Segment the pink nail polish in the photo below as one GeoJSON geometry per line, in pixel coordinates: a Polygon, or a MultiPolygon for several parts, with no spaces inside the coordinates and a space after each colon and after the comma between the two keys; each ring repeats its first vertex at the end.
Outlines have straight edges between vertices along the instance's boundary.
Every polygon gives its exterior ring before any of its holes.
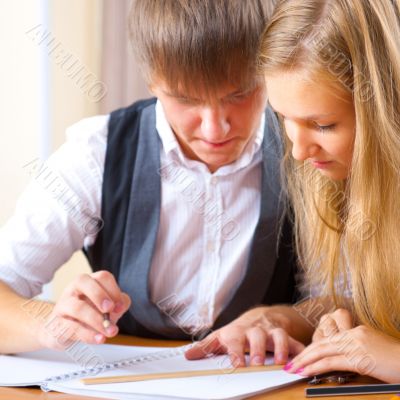
{"type": "Polygon", "coordinates": [[[286,364],[283,369],[286,371],[290,370],[292,368],[293,364],[294,363],[290,362],[286,364]]]}
{"type": "Polygon", "coordinates": [[[301,374],[304,370],[304,367],[298,369],[293,373],[297,374],[301,374]]]}

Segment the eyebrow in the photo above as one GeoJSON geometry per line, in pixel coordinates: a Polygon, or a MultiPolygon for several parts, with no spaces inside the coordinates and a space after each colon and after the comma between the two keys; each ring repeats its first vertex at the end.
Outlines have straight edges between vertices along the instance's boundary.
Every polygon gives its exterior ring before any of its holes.
{"type": "Polygon", "coordinates": [[[301,119],[309,120],[313,120],[321,118],[329,117],[337,115],[334,113],[328,113],[326,114],[317,114],[304,117],[301,119]]]}
{"type": "MultiPolygon", "coordinates": [[[[164,94],[171,97],[180,98],[184,98],[189,100],[198,101],[203,101],[202,99],[194,97],[189,96],[183,93],[175,92],[171,92],[167,90],[163,90],[164,94]]],[[[242,94],[250,93],[255,88],[252,88],[248,89],[238,89],[234,91],[223,96],[222,99],[228,98],[234,96],[242,94]]]]}
{"type": "MultiPolygon", "coordinates": [[[[312,120],[323,118],[327,117],[336,116],[336,113],[327,113],[325,114],[314,114],[306,116],[299,117],[295,117],[295,119],[301,119],[309,121],[312,120]]],[[[274,108],[271,104],[269,101],[269,103],[272,109],[275,113],[282,114],[274,108]]]]}

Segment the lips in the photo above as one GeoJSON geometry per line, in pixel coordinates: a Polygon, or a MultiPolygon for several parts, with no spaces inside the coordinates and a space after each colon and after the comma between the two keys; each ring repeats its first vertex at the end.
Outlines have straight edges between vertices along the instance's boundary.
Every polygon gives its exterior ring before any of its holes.
{"type": "Polygon", "coordinates": [[[207,145],[215,148],[219,148],[224,146],[231,142],[233,139],[226,140],[221,142],[210,142],[203,139],[203,142],[207,145]]]}
{"type": "Polygon", "coordinates": [[[332,162],[333,161],[325,161],[313,160],[311,161],[315,168],[323,169],[329,167],[332,162]]]}

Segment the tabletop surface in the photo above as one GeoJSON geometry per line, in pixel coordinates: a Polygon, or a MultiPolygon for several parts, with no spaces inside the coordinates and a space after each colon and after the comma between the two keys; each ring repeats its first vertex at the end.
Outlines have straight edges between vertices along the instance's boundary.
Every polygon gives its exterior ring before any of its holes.
{"type": "MultiPolygon", "coordinates": [[[[0,387],[0,400],[28,400],[32,399],[53,400],[66,400],[91,399],[90,397],[82,396],[76,396],[53,392],[46,393],[38,389],[12,388],[0,387]]],[[[248,398],[254,400],[269,400],[273,399],[288,400],[295,400],[305,398],[304,389],[310,386],[305,382],[300,382],[281,389],[274,390],[267,393],[248,398]]],[[[140,346],[148,346],[171,347],[185,344],[187,342],[175,341],[167,341],[147,339],[120,335],[106,343],[140,346]]],[[[400,398],[392,394],[382,394],[378,395],[343,396],[337,397],[319,397],[316,399],[322,399],[355,400],[359,399],[374,400],[392,400],[400,398]]],[[[372,383],[377,382],[365,377],[359,379],[353,384],[364,383],[372,383]]]]}

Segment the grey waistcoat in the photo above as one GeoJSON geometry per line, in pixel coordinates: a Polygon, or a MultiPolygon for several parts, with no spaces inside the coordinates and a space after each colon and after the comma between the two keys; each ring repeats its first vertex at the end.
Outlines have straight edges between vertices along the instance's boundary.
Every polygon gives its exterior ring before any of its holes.
{"type": "MultiPolygon", "coordinates": [[[[102,217],[104,224],[93,245],[85,252],[94,271],[105,269],[113,273],[122,289],[131,296],[132,306],[119,322],[121,332],[147,337],[160,338],[188,339],[190,335],[175,324],[174,319],[165,314],[159,307],[151,302],[149,295],[148,277],[157,236],[160,215],[161,197],[160,158],[160,140],[155,123],[155,99],[139,102],[111,113],[108,129],[108,139],[102,193],[102,217]]],[[[251,307],[260,304],[290,303],[296,300],[298,295],[295,286],[296,266],[292,249],[292,238],[291,225],[285,217],[281,193],[279,165],[282,151],[277,120],[271,110],[267,108],[263,150],[260,217],[254,233],[246,274],[229,303],[216,320],[213,329],[223,326],[251,307]]]]}

